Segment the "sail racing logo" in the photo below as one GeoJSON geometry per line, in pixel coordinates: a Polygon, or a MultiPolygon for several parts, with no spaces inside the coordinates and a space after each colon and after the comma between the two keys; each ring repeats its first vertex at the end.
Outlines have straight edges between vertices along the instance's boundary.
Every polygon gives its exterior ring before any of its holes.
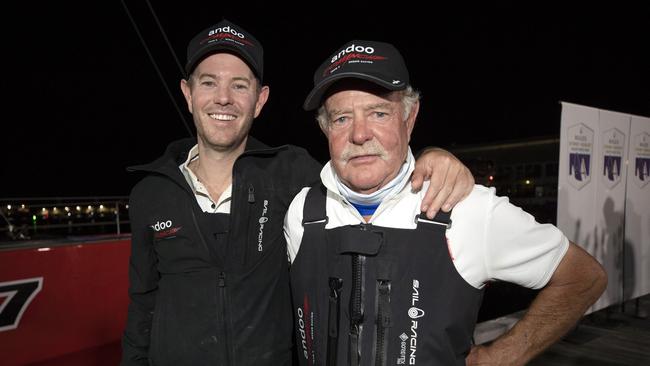
{"type": "Polygon", "coordinates": [[[260,225],[259,227],[258,236],[258,252],[262,252],[263,250],[263,236],[264,232],[263,232],[265,224],[268,220],[267,214],[268,210],[268,200],[264,200],[263,203],[263,208],[261,216],[258,221],[260,225]]]}
{"type": "Polygon", "coordinates": [[[405,331],[399,336],[400,342],[400,354],[397,360],[396,364],[401,365],[406,364],[407,358],[409,365],[416,365],[418,335],[417,331],[418,327],[418,319],[423,317],[426,313],[415,305],[419,302],[420,295],[419,282],[417,279],[413,279],[412,283],[411,306],[408,311],[408,315],[410,319],[410,330],[408,335],[405,331]]]}

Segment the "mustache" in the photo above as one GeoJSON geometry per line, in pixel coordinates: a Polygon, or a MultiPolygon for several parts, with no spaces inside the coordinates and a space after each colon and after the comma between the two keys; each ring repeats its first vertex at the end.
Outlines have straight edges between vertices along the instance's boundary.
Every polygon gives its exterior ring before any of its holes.
{"type": "Polygon", "coordinates": [[[380,143],[373,139],[367,142],[362,145],[358,145],[348,144],[342,153],[340,159],[344,161],[347,161],[355,157],[367,155],[376,155],[385,160],[387,155],[385,149],[380,143]]]}

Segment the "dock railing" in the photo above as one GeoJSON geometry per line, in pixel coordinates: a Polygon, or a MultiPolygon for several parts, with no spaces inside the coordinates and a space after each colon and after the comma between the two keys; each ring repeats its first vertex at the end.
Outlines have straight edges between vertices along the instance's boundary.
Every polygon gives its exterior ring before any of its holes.
{"type": "Polygon", "coordinates": [[[28,198],[0,198],[0,244],[15,241],[61,238],[71,236],[102,234],[115,234],[119,235],[125,232],[129,232],[128,196],[88,196],[84,197],[50,197],[28,198]]]}

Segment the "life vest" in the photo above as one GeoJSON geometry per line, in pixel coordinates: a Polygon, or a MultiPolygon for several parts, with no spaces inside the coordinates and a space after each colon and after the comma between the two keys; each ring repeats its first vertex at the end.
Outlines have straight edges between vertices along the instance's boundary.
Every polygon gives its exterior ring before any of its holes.
{"type": "Polygon", "coordinates": [[[457,272],[450,257],[445,235],[446,228],[451,225],[450,214],[441,212],[431,221],[416,215],[417,228],[413,230],[382,227],[365,223],[325,229],[328,220],[325,207],[326,192],[323,185],[311,188],[305,200],[303,221],[304,233],[299,251],[291,267],[291,280],[298,354],[301,365],[464,365],[472,343],[472,338],[483,293],[466,282],[457,272]]]}

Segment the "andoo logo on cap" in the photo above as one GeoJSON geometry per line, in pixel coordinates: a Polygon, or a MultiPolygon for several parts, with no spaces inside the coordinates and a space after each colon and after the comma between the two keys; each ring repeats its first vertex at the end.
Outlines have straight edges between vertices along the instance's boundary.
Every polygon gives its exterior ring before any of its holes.
{"type": "Polygon", "coordinates": [[[338,69],[340,65],[348,62],[352,63],[361,62],[372,63],[374,61],[387,59],[384,56],[372,55],[376,50],[372,47],[352,44],[341,50],[333,56],[330,62],[331,64],[323,71],[323,76],[332,73],[338,69]]]}
{"type": "Polygon", "coordinates": [[[361,45],[358,46],[354,44],[351,44],[351,45],[341,50],[335,55],[331,58],[331,63],[333,63],[348,53],[355,52],[362,53],[371,54],[375,51],[373,47],[365,47],[361,45]]]}
{"type": "Polygon", "coordinates": [[[245,38],[244,34],[234,29],[229,26],[224,26],[209,31],[208,37],[201,42],[201,44],[208,42],[208,43],[224,41],[229,42],[233,42],[241,46],[246,45],[254,47],[253,43],[245,38]]]}
{"type": "Polygon", "coordinates": [[[245,37],[243,33],[239,32],[235,29],[230,27],[231,26],[224,26],[226,27],[222,27],[214,29],[209,31],[208,36],[212,36],[216,34],[223,33],[229,33],[235,35],[240,38],[244,39],[245,37]]]}

